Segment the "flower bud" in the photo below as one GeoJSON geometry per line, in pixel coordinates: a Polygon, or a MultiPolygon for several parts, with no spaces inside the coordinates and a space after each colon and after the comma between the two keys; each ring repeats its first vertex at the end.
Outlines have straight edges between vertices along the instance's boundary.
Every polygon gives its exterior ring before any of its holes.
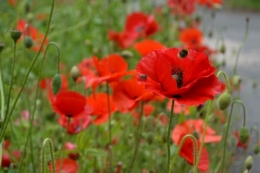
{"type": "Polygon", "coordinates": [[[246,127],[242,127],[240,130],[239,135],[239,139],[241,143],[245,144],[248,140],[250,135],[249,136],[249,132],[247,128],[246,127]]]}
{"type": "Polygon", "coordinates": [[[239,88],[239,87],[241,83],[241,77],[237,75],[235,75],[234,77],[233,75],[232,83],[235,88],[239,88]]]}
{"type": "Polygon", "coordinates": [[[55,95],[60,91],[61,87],[61,82],[62,82],[60,74],[55,74],[52,80],[52,93],[55,95]]]}
{"type": "Polygon", "coordinates": [[[31,48],[33,46],[33,42],[31,37],[30,36],[26,36],[25,38],[24,36],[24,43],[26,47],[27,48],[31,48]]]}
{"type": "Polygon", "coordinates": [[[133,57],[133,53],[131,51],[127,50],[124,50],[119,54],[125,58],[132,58],[133,57]]]}
{"type": "Polygon", "coordinates": [[[254,154],[257,155],[260,151],[260,146],[259,145],[255,145],[254,148],[254,154]]]}
{"type": "Polygon", "coordinates": [[[245,161],[245,165],[247,170],[250,170],[252,168],[253,164],[253,157],[252,156],[248,156],[245,161]]]}
{"type": "Polygon", "coordinates": [[[1,53],[5,46],[5,44],[1,42],[0,43],[0,53],[1,53]]]}
{"type": "Polygon", "coordinates": [[[193,134],[193,135],[198,141],[200,138],[200,137],[199,133],[195,130],[193,134]]]}
{"type": "Polygon", "coordinates": [[[222,93],[219,97],[217,101],[217,104],[220,110],[224,110],[230,105],[231,99],[231,95],[227,92],[223,92],[225,93],[222,93]]]}
{"type": "Polygon", "coordinates": [[[77,66],[73,66],[71,69],[70,73],[72,78],[74,81],[75,83],[77,81],[78,77],[82,76],[81,75],[79,68],[77,66]]]}
{"type": "Polygon", "coordinates": [[[20,40],[21,34],[22,34],[20,30],[16,29],[11,29],[10,34],[11,34],[11,38],[14,40],[15,44],[19,38],[20,40]]]}
{"type": "Polygon", "coordinates": [[[220,48],[220,52],[223,54],[225,54],[226,50],[226,47],[223,43],[220,48]]]}

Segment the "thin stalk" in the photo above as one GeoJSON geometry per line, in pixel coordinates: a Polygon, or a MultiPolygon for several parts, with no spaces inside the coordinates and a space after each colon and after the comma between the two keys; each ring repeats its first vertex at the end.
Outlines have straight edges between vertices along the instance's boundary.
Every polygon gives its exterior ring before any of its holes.
{"type": "Polygon", "coordinates": [[[129,165],[128,173],[130,173],[132,168],[134,164],[134,162],[136,158],[140,144],[140,140],[142,132],[143,120],[143,110],[144,104],[142,100],[141,104],[140,113],[140,118],[138,124],[136,135],[135,142],[135,147],[134,154],[131,161],[129,165]]]}
{"type": "Polygon", "coordinates": [[[199,162],[202,151],[203,148],[205,135],[207,130],[206,131],[208,123],[208,119],[210,114],[211,109],[212,101],[209,101],[207,108],[207,111],[204,124],[204,128],[201,142],[199,150],[198,156],[195,163],[196,165],[195,167],[197,170],[199,162]]]}
{"type": "Polygon", "coordinates": [[[168,129],[167,136],[167,162],[166,173],[170,173],[170,166],[171,162],[170,155],[171,154],[170,149],[170,137],[171,131],[173,124],[173,120],[174,104],[174,99],[172,99],[171,113],[170,116],[168,129]]]}
{"type": "Polygon", "coordinates": [[[11,109],[10,112],[8,112],[6,119],[5,119],[3,127],[0,134],[0,141],[2,141],[4,135],[7,128],[8,123],[10,120],[11,116],[13,113],[14,109],[21,94],[23,90],[29,76],[29,75],[33,68],[36,62],[37,61],[42,49],[43,49],[43,46],[48,34],[52,17],[54,8],[55,0],[52,0],[51,8],[50,12],[49,21],[48,19],[47,29],[44,37],[39,50],[37,54],[31,64],[27,72],[23,82],[16,98],[15,99],[11,109]]]}
{"type": "MultiPolygon", "coordinates": [[[[4,117],[5,119],[4,114],[5,101],[4,92],[3,83],[2,79],[2,75],[1,68],[0,69],[0,87],[1,103],[1,111],[0,122],[0,126],[1,128],[3,121],[4,123],[4,117]]],[[[2,143],[2,139],[0,142],[0,166],[1,168],[2,158],[2,150],[3,152],[2,143]]],[[[1,51],[0,54],[1,55],[1,51]]],[[[1,57],[0,58],[1,60],[1,57]]]]}
{"type": "Polygon", "coordinates": [[[112,166],[112,136],[111,121],[111,114],[110,107],[109,92],[109,84],[107,81],[106,86],[107,97],[108,109],[108,113],[109,119],[108,123],[109,137],[109,161],[108,170],[110,170],[112,166]]]}
{"type": "Polygon", "coordinates": [[[217,75],[218,78],[221,74],[222,74],[225,80],[227,86],[228,92],[229,93],[231,93],[231,87],[227,77],[226,73],[222,71],[219,71],[217,75]]]}
{"type": "MultiPolygon", "coordinates": [[[[180,152],[180,150],[181,150],[184,143],[187,138],[191,138],[193,142],[194,146],[193,151],[194,149],[194,163],[196,163],[197,153],[197,142],[196,138],[192,135],[190,134],[188,134],[184,136],[181,141],[177,151],[175,154],[170,167],[170,171],[168,172],[172,172],[172,170],[180,152]]],[[[194,164],[193,171],[193,173],[197,173],[197,169],[196,164],[194,164]]]]}
{"type": "Polygon", "coordinates": [[[221,172],[224,173],[224,169],[225,157],[226,153],[227,139],[229,129],[231,122],[231,120],[233,109],[234,104],[236,103],[240,104],[243,108],[244,117],[244,121],[243,125],[245,126],[245,121],[246,113],[244,104],[239,100],[235,100],[232,104],[231,106],[231,110],[229,115],[227,127],[224,135],[224,144],[222,156],[221,167],[221,172]]]}

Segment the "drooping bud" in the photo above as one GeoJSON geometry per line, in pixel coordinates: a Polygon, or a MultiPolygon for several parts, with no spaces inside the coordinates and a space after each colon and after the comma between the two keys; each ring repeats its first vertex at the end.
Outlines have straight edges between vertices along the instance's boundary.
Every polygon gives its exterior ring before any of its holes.
{"type": "Polygon", "coordinates": [[[218,108],[221,110],[225,110],[230,104],[231,100],[231,95],[227,92],[223,92],[225,93],[222,93],[219,97],[217,101],[218,108]]]}
{"type": "Polygon", "coordinates": [[[188,50],[184,49],[183,49],[179,52],[178,56],[181,58],[185,58],[188,54],[188,50]]]}
{"type": "Polygon", "coordinates": [[[225,54],[226,50],[226,47],[223,43],[220,48],[220,52],[223,54],[225,54]]]}
{"type": "Polygon", "coordinates": [[[59,92],[61,88],[61,84],[62,80],[61,79],[61,75],[59,74],[55,74],[52,80],[52,93],[55,95],[59,92]]]}
{"type": "Polygon", "coordinates": [[[254,154],[256,154],[257,155],[260,151],[260,146],[256,144],[254,147],[254,154]]]}
{"type": "Polygon", "coordinates": [[[73,66],[71,69],[70,73],[72,78],[74,81],[75,83],[77,81],[78,77],[82,76],[81,75],[81,73],[78,67],[77,66],[73,66]]]}
{"type": "Polygon", "coordinates": [[[124,57],[125,58],[132,58],[133,57],[133,53],[131,51],[127,50],[122,50],[124,51],[120,52],[120,55],[124,57]]]}
{"type": "Polygon", "coordinates": [[[246,144],[246,143],[248,140],[250,135],[248,129],[246,127],[242,127],[240,130],[239,135],[239,139],[241,143],[246,144]]]}
{"type": "Polygon", "coordinates": [[[253,157],[251,155],[247,157],[245,161],[245,165],[247,170],[250,170],[252,168],[253,164],[253,157]]]}
{"type": "Polygon", "coordinates": [[[11,29],[10,34],[11,34],[11,38],[14,40],[15,44],[19,38],[20,40],[21,34],[22,34],[20,30],[16,29],[11,29]]]}
{"type": "Polygon", "coordinates": [[[5,46],[5,44],[1,42],[0,43],[0,53],[1,53],[5,46]]]}
{"type": "Polygon", "coordinates": [[[235,88],[239,88],[240,85],[242,81],[240,76],[236,75],[234,77],[233,75],[232,82],[232,83],[235,88]]]}
{"type": "Polygon", "coordinates": [[[27,48],[31,48],[33,46],[33,42],[31,37],[30,36],[26,36],[25,38],[24,36],[24,44],[26,47],[27,48]]]}

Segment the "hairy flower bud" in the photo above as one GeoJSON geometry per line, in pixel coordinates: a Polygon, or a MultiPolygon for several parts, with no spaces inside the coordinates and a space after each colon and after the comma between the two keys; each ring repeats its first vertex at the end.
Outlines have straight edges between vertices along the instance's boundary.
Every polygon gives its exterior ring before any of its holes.
{"type": "Polygon", "coordinates": [[[260,151],[260,146],[259,145],[255,145],[254,148],[254,154],[256,154],[257,155],[260,151]]]}
{"type": "Polygon", "coordinates": [[[225,93],[222,93],[219,97],[217,101],[217,104],[220,110],[224,110],[230,105],[231,99],[231,95],[227,92],[223,92],[225,93]]]}
{"type": "Polygon", "coordinates": [[[133,57],[133,53],[131,51],[127,50],[122,50],[124,51],[120,52],[120,55],[124,57],[125,58],[132,58],[133,57]]]}
{"type": "Polygon", "coordinates": [[[240,130],[239,134],[239,138],[241,142],[241,143],[245,144],[248,140],[250,135],[248,129],[246,127],[242,127],[240,130]]]}
{"type": "Polygon", "coordinates": [[[52,80],[52,93],[55,95],[59,92],[61,87],[61,81],[62,83],[60,74],[55,74],[52,80]]]}
{"type": "Polygon", "coordinates": [[[247,170],[250,170],[252,168],[253,164],[253,157],[251,155],[247,157],[245,161],[245,165],[247,170]]]}
{"type": "Polygon", "coordinates": [[[25,38],[24,36],[24,44],[26,47],[27,48],[31,48],[33,46],[33,42],[31,37],[30,36],[26,36],[25,38]]]}
{"type": "Polygon", "coordinates": [[[235,88],[239,88],[240,85],[242,81],[240,76],[236,75],[234,77],[233,75],[232,82],[232,83],[235,88]]]}
{"type": "Polygon", "coordinates": [[[22,34],[20,30],[16,29],[11,29],[10,34],[11,34],[11,38],[14,40],[15,44],[19,38],[20,40],[21,34],[22,34]]]}
{"type": "Polygon", "coordinates": [[[73,66],[71,69],[70,73],[72,78],[74,81],[75,83],[77,81],[78,77],[82,76],[81,75],[79,68],[77,66],[73,66]]]}
{"type": "Polygon", "coordinates": [[[226,47],[223,43],[220,48],[220,52],[223,54],[225,54],[226,50],[226,47]]]}

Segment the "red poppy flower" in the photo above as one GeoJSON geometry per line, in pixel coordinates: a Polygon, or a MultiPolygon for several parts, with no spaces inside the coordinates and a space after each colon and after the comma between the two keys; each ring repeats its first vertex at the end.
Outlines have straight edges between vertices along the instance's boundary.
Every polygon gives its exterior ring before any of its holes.
{"type": "Polygon", "coordinates": [[[244,144],[240,141],[239,136],[239,132],[238,131],[234,131],[233,134],[236,138],[237,144],[236,146],[244,149],[247,149],[250,139],[244,144]]]}
{"type": "Polygon", "coordinates": [[[193,0],[168,0],[168,5],[171,9],[172,8],[174,14],[177,14],[182,16],[183,15],[189,15],[193,13],[195,9],[195,2],[197,1],[193,0]]]}
{"type": "Polygon", "coordinates": [[[51,101],[52,107],[55,112],[62,116],[76,118],[81,117],[83,112],[88,108],[86,105],[86,100],[84,96],[76,92],[72,91],[61,91],[53,97],[51,101]]]}
{"type": "Polygon", "coordinates": [[[135,44],[134,47],[142,56],[144,56],[151,52],[155,50],[158,50],[166,48],[163,44],[157,41],[153,40],[149,40],[147,39],[135,44]]]}
{"type": "Polygon", "coordinates": [[[211,8],[215,7],[223,5],[222,4],[222,0],[198,0],[198,3],[201,5],[211,8]]]}
{"type": "MultiPolygon", "coordinates": [[[[57,159],[55,163],[56,173],[77,173],[78,171],[78,167],[79,167],[76,161],[73,160],[68,158],[64,158],[66,159],[57,159]]],[[[52,173],[52,166],[51,161],[48,165],[49,168],[52,173]]]]}
{"type": "Polygon", "coordinates": [[[1,157],[2,157],[1,166],[3,168],[9,168],[12,162],[13,164],[16,161],[20,161],[21,155],[20,151],[19,150],[15,150],[10,153],[7,151],[9,151],[8,147],[9,148],[11,144],[9,140],[5,140],[3,146],[3,153],[1,157]],[[10,155],[11,153],[11,157],[10,155]]]}
{"type": "MultiPolygon", "coordinates": [[[[44,34],[40,33],[36,28],[31,25],[26,21],[21,19],[19,19],[17,25],[17,30],[18,28],[21,32],[22,30],[22,37],[27,36],[31,36],[32,40],[34,41],[33,45],[32,50],[37,51],[35,52],[39,51],[41,43],[42,43],[44,36],[44,34]]],[[[47,45],[49,41],[48,40],[47,38],[44,43],[44,45],[47,45]]],[[[43,48],[42,51],[44,51],[43,48]]]]}
{"type": "Polygon", "coordinates": [[[194,51],[195,50],[183,50],[175,48],[169,48],[171,49],[157,50],[143,57],[138,64],[136,68],[137,72],[137,76],[140,83],[144,83],[147,90],[153,92],[158,95],[163,96],[176,100],[178,103],[186,105],[199,105],[210,99],[212,100],[216,94],[220,93],[221,83],[215,75],[215,68],[209,62],[209,60],[206,54],[194,51]]]}
{"type": "MultiPolygon", "coordinates": [[[[204,121],[200,119],[196,120],[195,120],[189,119],[191,120],[187,120],[181,124],[176,125],[173,130],[171,136],[173,141],[176,145],[180,142],[181,138],[187,134],[192,134],[192,135],[196,134],[199,140],[202,140],[202,137],[204,129],[204,121]]],[[[204,143],[215,143],[220,142],[222,137],[218,135],[215,135],[215,131],[211,128],[208,126],[206,130],[205,138],[204,139],[204,143]]]]}
{"type": "Polygon", "coordinates": [[[189,29],[185,29],[181,31],[180,36],[180,40],[184,45],[187,49],[188,48],[194,49],[199,47],[202,41],[202,37],[203,35],[201,31],[199,29],[195,28],[187,28],[189,29]]]}
{"type": "Polygon", "coordinates": [[[8,0],[9,4],[13,7],[15,7],[16,3],[16,0],[8,0]]]}
{"type": "Polygon", "coordinates": [[[146,101],[144,102],[151,100],[155,95],[152,93],[148,92],[145,88],[143,84],[139,85],[136,78],[132,78],[127,80],[119,82],[114,89],[113,96],[113,100],[116,107],[122,112],[128,112],[134,109],[137,105],[139,101],[146,101]]]}
{"type": "Polygon", "coordinates": [[[109,31],[109,39],[116,42],[120,47],[125,48],[130,46],[137,38],[142,37],[146,37],[151,35],[155,33],[158,29],[158,25],[153,16],[151,15],[149,15],[149,16],[141,12],[135,12],[127,16],[127,18],[124,30],[125,31],[121,32],[109,31]]]}
{"type": "Polygon", "coordinates": [[[69,151],[68,157],[73,160],[77,160],[78,159],[80,155],[79,154],[76,150],[77,150],[77,145],[70,142],[66,142],[64,148],[64,149],[69,151]]]}
{"type": "MultiPolygon", "coordinates": [[[[184,113],[184,115],[188,115],[190,114],[189,107],[185,105],[182,105],[177,102],[175,102],[174,105],[174,114],[180,114],[184,113]]],[[[167,104],[167,109],[170,111],[171,110],[172,102],[170,99],[167,104]]]]}
{"type": "Polygon", "coordinates": [[[90,113],[93,111],[90,109],[89,108],[89,112],[85,111],[80,114],[77,115],[78,118],[74,118],[70,120],[69,127],[67,127],[68,125],[68,117],[64,116],[60,116],[58,121],[60,125],[67,129],[68,134],[75,134],[79,133],[88,127],[91,123],[90,113]]]}
{"type": "Polygon", "coordinates": [[[98,60],[98,58],[97,57],[93,57],[93,59],[98,75],[99,76],[94,76],[89,78],[86,82],[86,87],[92,86],[93,90],[100,84],[105,81],[110,83],[112,82],[116,82],[121,79],[124,75],[134,73],[131,71],[127,72],[128,65],[126,61],[120,55],[114,54],[112,54],[107,57],[103,58],[102,60],[98,60]]]}
{"type": "MultiPolygon", "coordinates": [[[[189,164],[194,165],[194,145],[192,139],[188,138],[187,138],[183,144],[183,145],[180,151],[180,156],[182,156],[189,164]]],[[[203,172],[207,172],[209,168],[210,161],[209,160],[209,156],[206,148],[203,145],[202,151],[198,165],[198,167],[199,171],[203,172]]],[[[197,140],[197,153],[199,152],[200,144],[199,140],[198,142],[197,140]]]]}
{"type": "MultiPolygon", "coordinates": [[[[99,125],[104,123],[108,121],[109,118],[108,109],[107,94],[105,93],[97,93],[90,95],[87,99],[87,103],[93,108],[93,112],[91,114],[92,116],[96,116],[96,117],[93,122],[94,124],[99,125]]],[[[112,97],[113,96],[109,96],[110,106],[110,110],[111,116],[116,110],[116,108],[113,102],[112,97]]]]}
{"type": "MultiPolygon", "coordinates": [[[[150,116],[153,112],[154,110],[154,106],[149,104],[145,104],[143,108],[143,115],[146,117],[150,116]]],[[[132,115],[134,118],[134,124],[137,125],[139,121],[140,117],[140,112],[135,111],[135,112],[132,113],[132,115]]]]}

